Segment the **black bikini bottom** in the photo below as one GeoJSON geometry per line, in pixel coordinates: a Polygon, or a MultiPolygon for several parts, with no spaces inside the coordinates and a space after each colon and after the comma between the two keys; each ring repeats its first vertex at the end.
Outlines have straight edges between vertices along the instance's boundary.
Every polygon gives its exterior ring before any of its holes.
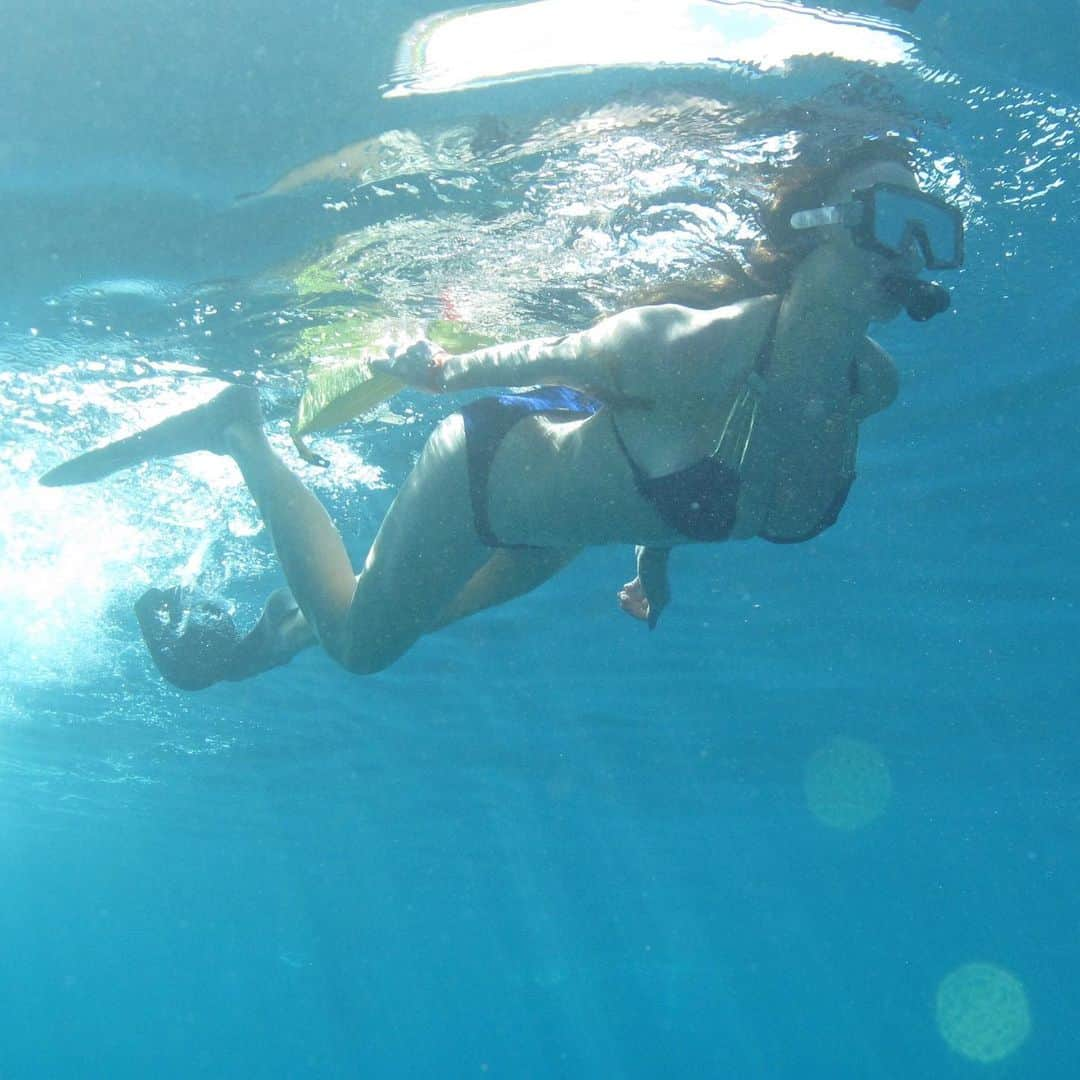
{"type": "MultiPolygon", "coordinates": [[[[479,399],[460,409],[464,422],[472,507],[477,535],[490,547],[527,547],[531,545],[502,543],[493,533],[488,514],[488,490],[490,470],[496,451],[509,430],[522,419],[539,414],[556,421],[579,420],[595,414],[603,403],[570,387],[550,386],[519,394],[507,394],[479,399]]],[[[734,526],[740,485],[739,473],[711,457],[663,477],[647,477],[627,452],[617,428],[615,435],[632,469],[637,488],[670,527],[692,540],[708,542],[726,540],[734,526]]],[[[781,544],[800,543],[815,537],[835,523],[845,503],[854,479],[852,475],[840,488],[819,522],[808,532],[793,537],[760,532],[765,541],[781,544]]]]}
{"type": "Polygon", "coordinates": [[[540,415],[556,421],[581,420],[597,412],[603,403],[587,395],[567,387],[550,386],[519,394],[505,394],[476,400],[461,409],[464,425],[472,507],[477,534],[486,545],[493,547],[526,547],[530,545],[506,544],[498,540],[491,529],[488,512],[488,489],[491,466],[496,452],[504,437],[515,424],[526,417],[540,415]]]}

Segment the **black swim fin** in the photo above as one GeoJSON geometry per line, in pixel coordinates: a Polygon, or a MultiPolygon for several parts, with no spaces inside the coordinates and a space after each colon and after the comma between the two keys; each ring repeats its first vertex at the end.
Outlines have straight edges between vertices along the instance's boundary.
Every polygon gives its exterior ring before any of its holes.
{"type": "Polygon", "coordinates": [[[155,664],[166,680],[183,690],[199,690],[225,679],[234,665],[241,638],[231,617],[222,604],[178,585],[167,590],[151,588],[136,601],[135,611],[141,631],[155,664]]]}
{"type": "Polygon", "coordinates": [[[176,586],[169,589],[151,588],[136,601],[135,611],[144,640],[158,669],[167,681],[183,690],[200,690],[221,681],[239,681],[289,663],[301,646],[291,648],[276,646],[275,632],[282,622],[299,613],[299,608],[287,587],[276,590],[267,601],[263,614],[248,633],[241,635],[223,604],[191,589],[176,586]]]}

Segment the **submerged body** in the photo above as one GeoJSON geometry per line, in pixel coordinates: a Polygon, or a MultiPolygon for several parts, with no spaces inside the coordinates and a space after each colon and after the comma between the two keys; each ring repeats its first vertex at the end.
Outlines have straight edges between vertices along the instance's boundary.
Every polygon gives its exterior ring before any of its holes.
{"type": "MultiPolygon", "coordinates": [[[[568,376],[560,381],[588,389],[604,406],[578,420],[543,412],[523,418],[506,433],[491,464],[487,515],[493,535],[504,545],[584,545],[614,543],[660,546],[755,537],[790,543],[817,534],[852,480],[859,422],[890,403],[896,392],[896,376],[888,356],[865,336],[833,359],[840,376],[798,389],[790,386],[790,375],[772,373],[772,360],[785,345],[784,335],[798,332],[779,297],[765,297],[706,313],[673,305],[626,312],[586,335],[556,343],[506,347],[460,358],[463,373],[490,362],[483,353],[494,354],[496,369],[543,365],[558,369],[560,351],[593,349],[599,358],[593,381],[568,376]],[[698,393],[687,396],[688,364],[694,363],[698,393]],[[531,353],[531,364],[519,363],[524,352],[531,353]],[[693,524],[696,508],[707,520],[693,524]]],[[[471,379],[452,371],[445,377],[448,390],[471,379]]],[[[812,357],[796,357],[796,371],[814,362],[812,357]]]]}
{"type": "MultiPolygon", "coordinates": [[[[706,310],[666,304],[628,309],[583,332],[554,339],[497,346],[451,357],[423,343],[381,363],[395,376],[418,388],[439,392],[521,386],[570,388],[469,406],[440,423],[398,494],[357,574],[325,509],[271,449],[264,433],[254,391],[233,388],[194,412],[57,469],[45,482],[81,482],[146,458],[208,448],[234,457],[272,535],[289,587],[272,596],[258,626],[201,686],[221,678],[242,678],[278,664],[317,641],[348,670],[367,674],[387,667],[425,633],[535,588],[587,546],[625,542],[638,548],[638,575],[620,594],[623,609],[653,624],[667,598],[666,551],[683,543],[759,537],[783,543],[803,540],[832,524],[853,479],[859,424],[896,397],[896,375],[889,357],[866,336],[870,321],[893,318],[900,310],[883,283],[910,261],[863,249],[838,225],[797,264],[786,291],[706,310]]],[[[837,187],[841,195],[877,180],[918,189],[910,172],[896,162],[876,162],[851,171],[837,187]]],[[[140,613],[143,628],[174,619],[169,601],[162,610],[140,613]]]]}

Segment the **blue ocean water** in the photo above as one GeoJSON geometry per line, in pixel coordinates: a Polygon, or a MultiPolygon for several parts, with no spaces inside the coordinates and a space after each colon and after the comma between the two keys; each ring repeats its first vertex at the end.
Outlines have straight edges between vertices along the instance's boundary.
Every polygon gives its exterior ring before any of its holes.
{"type": "MultiPolygon", "coordinates": [[[[0,556],[0,942],[0,1077],[815,1077],[830,1078],[1075,1077],[1078,1068],[1080,753],[1073,729],[1077,691],[1077,315],[1080,8],[1070,0],[1037,5],[928,0],[910,15],[866,0],[846,10],[906,27],[919,63],[886,72],[827,61],[763,75],[699,67],[606,66],[443,94],[386,98],[403,35],[442,6],[109,3],[8,6],[0,71],[0,556]],[[734,544],[675,552],[672,606],[652,635],[618,613],[614,592],[632,573],[629,550],[595,549],[541,591],[427,638],[385,674],[358,680],[312,652],[259,679],[186,696],[160,682],[140,643],[130,603],[150,584],[187,579],[230,599],[244,622],[280,578],[266,537],[231,466],[207,455],[142,468],[88,489],[43,490],[35,477],[67,456],[209,395],[223,378],[261,385],[282,451],[301,382],[298,340],[364,294],[387,327],[452,316],[504,338],[586,324],[625,288],[697,267],[740,208],[739,187],[783,141],[783,106],[810,103],[822,118],[919,135],[926,174],[967,208],[968,258],[947,317],[880,329],[902,375],[901,399],[863,432],[858,483],[837,526],[807,545],[734,544]],[[990,964],[963,1002],[947,1000],[948,977],[990,964]],[[742,142],[728,122],[730,104],[767,115],[742,142]],[[302,286],[332,264],[356,297],[302,286]]],[[[376,418],[312,439],[331,467],[297,466],[331,508],[358,559],[441,409],[417,395],[376,418]]]]}

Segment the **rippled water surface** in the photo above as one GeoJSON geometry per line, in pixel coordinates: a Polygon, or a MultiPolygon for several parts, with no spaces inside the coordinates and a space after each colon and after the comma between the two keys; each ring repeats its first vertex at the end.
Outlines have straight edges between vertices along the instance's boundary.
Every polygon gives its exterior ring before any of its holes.
{"type": "Polygon", "coordinates": [[[436,8],[136,6],[119,1],[93,11],[27,8],[12,21],[0,137],[0,656],[0,841],[4,1076],[612,1076],[885,1077],[1074,1075],[1080,762],[1072,721],[1076,693],[1077,291],[1080,19],[1076,6],[925,0],[914,13],[865,0],[857,11],[774,2],[607,5],[543,4],[549,38],[520,22],[538,9],[438,17],[436,8]],[[498,341],[581,328],[651,287],[698,275],[754,238],[756,201],[790,161],[798,135],[890,134],[914,139],[923,184],[965,207],[968,256],[946,317],[880,328],[903,378],[899,402],[865,427],[857,485],[837,527],[805,546],[737,544],[675,552],[672,606],[654,635],[620,616],[613,596],[633,568],[630,550],[593,550],[542,591],[428,638],[384,675],[357,680],[313,652],[258,680],[185,696],[160,681],[140,642],[130,605],[150,585],[189,582],[224,599],[245,624],[281,580],[267,537],[233,466],[207,454],[145,466],[88,488],[41,489],[36,476],[68,456],[207,398],[225,381],[261,387],[275,444],[331,509],[358,561],[433,424],[456,403],[403,394],[371,416],[306,437],[325,467],[300,461],[288,434],[307,375],[339,359],[436,331],[498,341]],[[787,53],[816,25],[829,47],[801,59],[787,53]],[[612,26],[609,38],[573,34],[582,19],[612,26]]]}

